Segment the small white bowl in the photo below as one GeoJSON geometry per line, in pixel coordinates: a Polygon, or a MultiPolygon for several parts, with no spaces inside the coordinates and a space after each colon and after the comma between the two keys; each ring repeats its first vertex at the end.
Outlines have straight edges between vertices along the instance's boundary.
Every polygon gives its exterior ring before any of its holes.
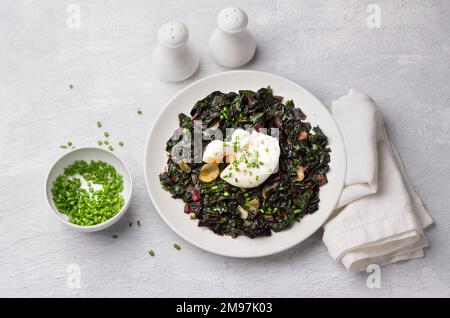
{"type": "Polygon", "coordinates": [[[110,151],[104,149],[93,147],[82,147],[66,153],[55,162],[50,169],[46,182],[46,195],[47,201],[54,215],[62,222],[72,228],[75,229],[86,232],[93,232],[105,229],[117,222],[125,213],[130,203],[132,192],[132,179],[130,171],[122,160],[116,155],[110,151]],[[54,203],[51,189],[56,178],[63,173],[65,168],[74,163],[77,160],[84,160],[88,162],[92,160],[100,160],[111,164],[123,177],[123,189],[122,194],[124,198],[124,205],[120,211],[110,219],[102,223],[90,226],[82,226],[70,223],[68,220],[68,216],[58,211],[54,203]]]}

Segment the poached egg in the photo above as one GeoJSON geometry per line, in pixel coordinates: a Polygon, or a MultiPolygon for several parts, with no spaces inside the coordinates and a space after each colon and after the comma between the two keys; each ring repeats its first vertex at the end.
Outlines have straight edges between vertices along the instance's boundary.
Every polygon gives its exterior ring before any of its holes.
{"type": "Polygon", "coordinates": [[[242,129],[236,129],[233,133],[230,141],[226,142],[219,140],[212,141],[207,145],[202,158],[205,163],[218,163],[223,162],[223,158],[226,157],[228,165],[220,174],[221,179],[234,186],[241,188],[252,188],[260,185],[269,178],[269,176],[277,170],[279,161],[280,149],[278,139],[268,135],[253,130],[251,133],[242,129]]]}

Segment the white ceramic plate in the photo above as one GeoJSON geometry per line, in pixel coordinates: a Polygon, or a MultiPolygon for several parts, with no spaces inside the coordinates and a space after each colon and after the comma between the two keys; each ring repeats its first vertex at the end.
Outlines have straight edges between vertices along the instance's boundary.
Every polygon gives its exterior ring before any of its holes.
{"type": "Polygon", "coordinates": [[[331,115],[321,102],[305,89],[295,83],[273,74],[254,71],[231,71],[217,74],[201,79],[188,86],[175,95],[162,110],[151,129],[145,146],[144,167],[146,184],[153,203],[160,215],[169,226],[183,238],[198,247],[210,252],[231,257],[260,257],[283,251],[303,241],[320,228],[331,214],[339,199],[342,191],[345,177],[346,159],[343,141],[339,130],[331,115]],[[275,94],[293,100],[296,106],[301,108],[313,126],[318,125],[329,138],[329,146],[332,150],[331,155],[330,171],[327,175],[329,182],[320,189],[320,206],[318,211],[305,217],[290,228],[267,237],[252,239],[242,236],[234,239],[228,236],[219,236],[207,229],[198,227],[196,221],[191,220],[187,214],[183,213],[184,203],[180,200],[172,199],[170,194],[161,188],[158,175],[164,170],[167,159],[165,150],[166,142],[178,127],[178,114],[184,112],[188,115],[195,102],[218,90],[225,93],[245,89],[256,90],[270,85],[275,94]]]}

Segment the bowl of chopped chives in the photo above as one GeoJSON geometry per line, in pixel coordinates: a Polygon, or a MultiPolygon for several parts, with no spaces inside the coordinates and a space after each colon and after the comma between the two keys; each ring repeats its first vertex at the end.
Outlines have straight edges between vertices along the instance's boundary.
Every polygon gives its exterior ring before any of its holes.
{"type": "Polygon", "coordinates": [[[86,232],[92,232],[104,229],[117,222],[125,213],[129,205],[132,193],[132,179],[131,174],[125,163],[116,155],[110,151],[104,149],[92,147],[86,147],[73,150],[60,157],[51,167],[46,180],[46,198],[53,213],[60,221],[74,229],[86,232]]]}

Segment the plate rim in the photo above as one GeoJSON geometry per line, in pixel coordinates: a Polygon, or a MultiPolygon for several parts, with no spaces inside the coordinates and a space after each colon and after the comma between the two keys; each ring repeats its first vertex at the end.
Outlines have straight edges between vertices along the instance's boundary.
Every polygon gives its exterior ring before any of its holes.
{"type": "Polygon", "coordinates": [[[268,72],[249,70],[232,70],[215,73],[201,78],[191,83],[180,90],[169,99],[161,109],[151,125],[149,129],[144,147],[144,177],[147,190],[153,205],[159,215],[170,229],[183,239],[198,248],[213,254],[227,257],[247,259],[252,258],[258,258],[277,254],[297,246],[318,231],[327,221],[335,209],[343,192],[347,167],[347,156],[341,130],[328,108],[313,94],[307,89],[293,81],[281,76],[268,72]],[[307,237],[300,241],[293,243],[288,246],[284,246],[278,249],[253,255],[233,255],[208,248],[199,244],[174,227],[161,211],[150,189],[149,180],[147,177],[147,167],[146,163],[148,158],[147,156],[150,139],[158,122],[166,109],[177,97],[201,82],[207,81],[213,78],[223,76],[230,73],[239,74],[250,74],[276,77],[280,80],[288,82],[292,85],[305,91],[316,99],[329,114],[332,121],[337,129],[338,134],[336,142],[341,144],[342,149],[343,171],[343,177],[339,184],[339,192],[337,198],[333,204],[334,208],[332,208],[321,225],[311,231],[307,237]]]}

